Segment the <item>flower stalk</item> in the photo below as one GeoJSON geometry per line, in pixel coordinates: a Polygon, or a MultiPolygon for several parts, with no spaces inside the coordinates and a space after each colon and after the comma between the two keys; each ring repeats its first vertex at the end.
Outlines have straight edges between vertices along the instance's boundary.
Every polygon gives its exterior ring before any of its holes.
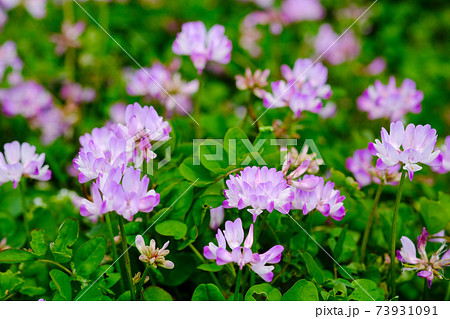
{"type": "Polygon", "coordinates": [[[398,215],[399,207],[403,189],[407,171],[403,168],[397,195],[395,203],[394,210],[392,225],[391,234],[390,257],[391,260],[390,269],[391,295],[394,296],[396,295],[395,278],[395,268],[396,250],[395,246],[396,242],[396,224],[398,215]]]}
{"type": "Polygon", "coordinates": [[[239,301],[239,295],[241,280],[242,274],[242,270],[241,267],[238,271],[236,279],[236,284],[235,288],[234,301],[239,301]]]}
{"type": "Polygon", "coordinates": [[[135,301],[136,299],[133,283],[131,269],[131,264],[129,255],[127,242],[123,219],[122,217],[119,217],[119,224],[121,240],[125,263],[125,265],[127,276],[128,285],[130,290],[131,298],[132,301],[135,301]]]}
{"type": "Polygon", "coordinates": [[[138,296],[138,298],[141,298],[141,293],[143,286],[145,282],[146,277],[148,276],[151,268],[148,263],[146,266],[143,275],[142,275],[136,290],[136,292],[138,296]]]}
{"type": "Polygon", "coordinates": [[[377,189],[377,190],[369,217],[364,233],[363,238],[361,250],[361,258],[359,262],[364,263],[367,244],[371,228],[373,221],[377,208],[379,201],[384,185],[380,183],[377,189]]]}
{"type": "Polygon", "coordinates": [[[122,276],[122,280],[119,281],[120,285],[121,291],[124,291],[124,285],[122,273],[121,269],[117,252],[117,249],[114,238],[114,234],[112,225],[111,220],[111,213],[107,213],[106,215],[105,213],[105,220],[107,225],[110,238],[110,241],[112,253],[116,270],[122,276]]]}

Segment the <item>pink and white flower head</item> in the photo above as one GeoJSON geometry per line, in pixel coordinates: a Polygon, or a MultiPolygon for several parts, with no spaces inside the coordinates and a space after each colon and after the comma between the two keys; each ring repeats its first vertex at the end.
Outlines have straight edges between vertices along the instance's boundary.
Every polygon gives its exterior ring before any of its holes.
{"type": "Polygon", "coordinates": [[[295,117],[299,117],[302,111],[309,111],[315,113],[319,113],[322,108],[322,100],[326,100],[330,98],[332,93],[330,86],[326,84],[328,73],[327,68],[320,63],[313,64],[313,61],[309,59],[298,59],[295,64],[293,69],[286,65],[281,66],[281,70],[284,80],[271,83],[272,93],[264,92],[263,97],[264,106],[268,108],[289,106],[294,113],[295,117]]]}
{"type": "MultiPolygon", "coordinates": [[[[296,188],[293,189],[294,193],[294,197],[292,201],[292,209],[301,209],[304,215],[306,215],[316,209],[326,217],[330,217],[338,221],[342,220],[346,213],[343,203],[345,196],[341,196],[339,190],[334,189],[335,184],[333,182],[329,181],[325,184],[323,177],[318,177],[319,181],[316,187],[311,191],[306,191],[296,188]]],[[[312,177],[305,174],[304,179],[308,179],[312,177]]]]}
{"type": "Polygon", "coordinates": [[[44,165],[45,158],[45,154],[36,154],[36,147],[25,142],[21,144],[17,141],[12,141],[14,142],[4,144],[4,153],[0,153],[0,185],[10,181],[13,182],[13,187],[16,188],[22,177],[34,179],[42,181],[48,181],[51,177],[51,172],[49,169],[48,165],[44,165]]]}
{"type": "Polygon", "coordinates": [[[344,62],[353,60],[360,55],[360,44],[352,30],[347,31],[338,41],[339,35],[333,31],[332,26],[328,24],[324,24],[319,28],[319,32],[314,41],[315,50],[317,55],[321,56],[331,64],[336,65],[344,63],[344,62]]]}
{"type": "Polygon", "coordinates": [[[247,210],[253,215],[253,219],[255,222],[257,217],[265,210],[272,212],[274,209],[284,214],[288,214],[291,206],[291,201],[293,195],[283,173],[273,168],[269,169],[266,167],[261,168],[256,166],[252,167],[247,167],[236,176],[230,175],[230,177],[226,182],[228,189],[223,190],[226,198],[227,198],[223,203],[224,208],[231,208],[235,207],[240,210],[250,206],[247,210]]]}
{"type": "Polygon", "coordinates": [[[288,184],[302,190],[309,191],[313,190],[319,182],[319,178],[312,175],[308,178],[301,180],[300,176],[306,172],[310,165],[310,161],[306,160],[289,173],[290,168],[293,163],[293,159],[291,157],[289,152],[287,157],[282,167],[282,171],[285,177],[288,184]]]}
{"type": "Polygon", "coordinates": [[[416,86],[415,82],[409,79],[405,79],[399,88],[396,87],[396,82],[395,77],[391,76],[388,85],[384,85],[378,80],[376,80],[374,85],[365,90],[362,96],[359,97],[357,101],[358,107],[361,111],[368,112],[369,119],[387,118],[393,121],[402,120],[406,114],[411,112],[416,114],[421,112],[421,103],[423,99],[423,95],[422,91],[416,90],[416,86]]]}
{"type": "Polygon", "coordinates": [[[381,135],[381,143],[378,139],[373,143],[369,143],[369,149],[373,155],[378,156],[376,169],[383,170],[401,163],[403,168],[408,171],[410,180],[413,179],[414,173],[423,168],[417,164],[425,164],[431,166],[440,166],[442,162],[442,155],[439,150],[435,150],[435,147],[437,139],[436,130],[432,129],[430,125],[420,125],[408,124],[405,130],[402,122],[398,121],[390,124],[390,133],[387,132],[385,128],[382,128],[381,135]]]}
{"type": "Polygon", "coordinates": [[[38,116],[38,114],[47,110],[53,107],[53,100],[50,94],[39,84],[33,81],[26,81],[18,84],[8,89],[0,90],[0,99],[4,113],[8,116],[12,116],[21,115],[28,119],[38,116]]]}
{"type": "Polygon", "coordinates": [[[62,26],[62,34],[53,34],[50,40],[56,44],[55,52],[59,55],[61,55],[69,48],[79,48],[81,45],[79,38],[84,31],[86,26],[84,22],[80,21],[72,25],[70,22],[64,22],[62,26]]]}
{"type": "Polygon", "coordinates": [[[213,61],[222,64],[229,64],[231,57],[232,44],[225,34],[225,28],[221,25],[214,25],[208,32],[203,22],[198,21],[196,22],[190,22],[183,24],[181,32],[179,32],[173,44],[172,49],[175,54],[182,55],[189,55],[194,65],[200,74],[202,73],[208,61],[213,61]]]}
{"type": "Polygon", "coordinates": [[[251,248],[253,244],[253,224],[250,226],[248,234],[244,242],[244,232],[241,219],[239,218],[233,222],[228,220],[225,224],[225,231],[223,232],[219,229],[216,236],[218,246],[211,242],[204,248],[203,252],[205,257],[210,260],[216,260],[217,265],[222,265],[230,263],[236,263],[241,270],[245,265],[249,265],[251,269],[263,279],[268,282],[272,281],[273,277],[273,272],[274,266],[269,264],[277,264],[281,259],[281,254],[285,247],[278,244],[265,253],[260,255],[252,252],[251,248]],[[231,251],[227,251],[227,244],[231,251]]]}
{"type": "Polygon", "coordinates": [[[144,239],[141,235],[137,235],[135,241],[136,247],[140,253],[139,259],[150,267],[155,268],[159,267],[167,269],[173,269],[175,264],[171,261],[165,259],[170,252],[167,248],[169,244],[169,240],[160,249],[156,247],[156,243],[154,239],[151,239],[149,246],[146,246],[144,239]]]}
{"type": "Polygon", "coordinates": [[[198,91],[199,85],[198,80],[187,82],[181,78],[181,74],[175,71],[179,68],[167,67],[158,62],[154,64],[151,68],[138,69],[134,74],[129,74],[128,79],[127,90],[128,94],[135,96],[142,96],[159,101],[166,109],[166,115],[171,116],[175,111],[182,115],[188,114],[192,109],[192,95],[198,91]]]}
{"type": "Polygon", "coordinates": [[[262,98],[262,94],[261,90],[268,85],[267,79],[270,73],[269,69],[262,71],[258,68],[253,75],[250,68],[246,68],[244,76],[240,75],[236,75],[235,79],[236,81],[236,87],[240,90],[249,90],[253,92],[258,97],[262,98]]]}
{"type": "Polygon", "coordinates": [[[307,170],[308,173],[313,174],[317,173],[320,169],[319,166],[324,165],[323,159],[319,157],[317,153],[308,153],[309,149],[309,146],[305,144],[302,148],[300,154],[294,146],[289,151],[284,147],[279,150],[282,152],[286,152],[284,159],[286,163],[289,162],[291,167],[296,168],[302,165],[305,161],[309,161],[309,164],[307,170]]]}
{"type": "Polygon", "coordinates": [[[397,251],[397,257],[403,264],[403,271],[415,271],[419,277],[425,278],[427,280],[429,289],[431,287],[434,277],[441,279],[444,278],[443,272],[445,267],[450,266],[450,251],[447,251],[442,255],[446,246],[445,242],[428,260],[426,249],[426,245],[428,240],[428,233],[424,226],[421,236],[420,234],[417,239],[417,252],[413,242],[409,238],[404,236],[401,238],[402,248],[397,251]],[[419,258],[416,256],[418,251],[419,258]]]}
{"type": "Polygon", "coordinates": [[[398,183],[401,175],[399,171],[401,166],[398,164],[383,170],[377,169],[373,164],[373,154],[367,149],[362,149],[354,151],[353,157],[347,158],[346,163],[346,167],[354,176],[360,187],[363,187],[372,183],[373,182],[377,184],[381,183],[389,185],[394,185],[398,183]]]}
{"type": "Polygon", "coordinates": [[[84,88],[78,83],[73,83],[67,82],[62,86],[60,94],[63,99],[77,104],[85,103],[89,103],[93,101],[96,97],[96,93],[94,89],[88,87],[84,88]]]}
{"type": "Polygon", "coordinates": [[[367,74],[374,76],[379,74],[383,72],[386,68],[386,60],[382,57],[377,57],[367,66],[365,70],[367,74]]]}
{"type": "Polygon", "coordinates": [[[25,8],[33,17],[37,19],[41,19],[45,17],[46,13],[46,10],[47,0],[0,0],[0,10],[2,9],[6,11],[12,9],[16,7],[20,4],[23,4],[25,8]]]}
{"type": "Polygon", "coordinates": [[[149,179],[146,175],[141,179],[141,171],[128,166],[122,176],[122,170],[119,168],[114,168],[108,173],[101,173],[98,178],[93,184],[92,191],[93,196],[91,201],[84,199],[80,209],[81,215],[86,217],[104,214],[108,212],[115,211],[126,219],[132,221],[135,214],[141,212],[150,213],[159,203],[160,196],[152,189],[148,191],[149,179]]]}
{"type": "Polygon", "coordinates": [[[98,177],[100,173],[109,173],[112,168],[121,168],[122,173],[128,161],[128,156],[126,150],[126,140],[117,135],[110,127],[103,127],[101,128],[94,128],[90,134],[88,133],[80,137],[80,141],[81,147],[78,155],[73,161],[74,168],[78,170],[79,172],[78,178],[80,183],[85,183],[98,177]]]}
{"type": "Polygon", "coordinates": [[[442,155],[442,163],[440,166],[432,167],[433,171],[434,171],[441,174],[446,173],[450,171],[450,136],[445,137],[445,143],[439,149],[442,155]]]}
{"type": "Polygon", "coordinates": [[[323,19],[325,15],[325,10],[321,4],[319,0],[283,0],[281,7],[281,15],[285,24],[288,24],[303,21],[315,21],[323,19]]]}
{"type": "Polygon", "coordinates": [[[17,77],[21,77],[21,72],[23,67],[23,63],[17,54],[17,50],[16,45],[13,41],[6,41],[0,48],[0,81],[4,77],[6,70],[10,67],[12,70],[12,75],[11,73],[12,78],[17,77]]]}
{"type": "Polygon", "coordinates": [[[170,124],[161,117],[152,106],[148,107],[148,106],[141,107],[138,103],[134,103],[127,106],[125,114],[125,125],[119,124],[127,139],[127,151],[132,152],[137,150],[141,151],[140,155],[135,164],[139,166],[138,162],[142,162],[142,157],[147,160],[155,158],[156,154],[151,150],[153,141],[166,141],[170,138],[169,135],[171,128],[170,124]]]}

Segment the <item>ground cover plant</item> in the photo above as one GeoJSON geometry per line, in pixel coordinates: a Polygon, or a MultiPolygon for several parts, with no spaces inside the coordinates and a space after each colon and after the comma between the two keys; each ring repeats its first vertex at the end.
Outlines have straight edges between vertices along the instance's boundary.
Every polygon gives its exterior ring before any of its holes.
{"type": "Polygon", "coordinates": [[[446,1],[218,0],[197,1],[127,0],[94,1],[68,0],[0,0],[0,300],[92,301],[159,300],[277,301],[298,300],[344,301],[351,300],[450,300],[448,233],[450,217],[449,53],[450,9],[446,1]]]}

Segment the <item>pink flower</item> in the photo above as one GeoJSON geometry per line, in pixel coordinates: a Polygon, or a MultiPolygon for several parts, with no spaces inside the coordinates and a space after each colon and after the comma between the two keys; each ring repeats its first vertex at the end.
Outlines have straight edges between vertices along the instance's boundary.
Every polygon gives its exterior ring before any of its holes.
{"type": "Polygon", "coordinates": [[[354,59],[360,55],[360,44],[352,30],[347,31],[338,41],[339,35],[333,31],[332,26],[328,24],[324,24],[319,28],[319,32],[314,41],[314,45],[317,55],[323,55],[323,58],[327,60],[330,64],[337,65],[354,59]]]}
{"type": "Polygon", "coordinates": [[[123,170],[128,161],[128,156],[126,150],[126,140],[117,135],[114,131],[107,127],[103,127],[101,128],[94,128],[90,134],[88,133],[80,137],[80,142],[81,146],[79,154],[73,161],[74,168],[80,172],[78,178],[80,183],[85,183],[98,177],[100,173],[109,173],[111,169],[120,167],[123,170]]]}
{"type": "Polygon", "coordinates": [[[383,170],[379,170],[372,164],[373,160],[373,154],[367,149],[362,149],[354,151],[353,157],[347,158],[346,163],[346,168],[354,175],[356,180],[361,187],[371,184],[373,182],[377,184],[384,183],[382,184],[394,185],[398,183],[400,179],[400,172],[399,174],[400,165],[398,164],[383,170]]]}
{"type": "Polygon", "coordinates": [[[446,173],[450,171],[450,136],[445,137],[445,143],[439,148],[440,152],[442,155],[442,164],[439,166],[433,166],[432,169],[434,171],[441,174],[446,173]]]}
{"type": "Polygon", "coordinates": [[[236,75],[235,79],[236,81],[236,87],[240,90],[249,90],[259,97],[262,97],[260,88],[261,89],[268,85],[267,80],[270,73],[269,69],[262,71],[258,69],[252,74],[250,68],[246,68],[244,76],[240,75],[236,75]]]}
{"type": "MultiPolygon", "coordinates": [[[[156,243],[154,239],[151,239],[150,246],[146,246],[144,239],[141,235],[137,235],[135,241],[136,247],[141,254],[139,259],[143,262],[155,269],[158,267],[169,269],[173,269],[175,264],[171,261],[164,259],[170,252],[167,248],[169,244],[169,241],[166,242],[161,249],[156,248],[156,243]]],[[[145,280],[145,278],[142,279],[145,280]]]]}
{"type": "Polygon", "coordinates": [[[260,168],[255,166],[253,167],[247,167],[237,176],[230,175],[230,177],[226,182],[228,189],[223,190],[226,198],[227,198],[223,203],[224,208],[231,208],[235,207],[240,210],[248,207],[252,207],[247,209],[253,216],[253,221],[265,210],[272,212],[274,209],[286,215],[289,211],[291,206],[292,193],[284,177],[283,173],[278,171],[274,168],[269,169],[266,167],[260,168]]]}
{"type": "Polygon", "coordinates": [[[210,260],[216,260],[217,265],[222,265],[230,263],[236,263],[241,270],[245,265],[249,265],[251,269],[267,282],[273,281],[273,272],[274,266],[265,264],[277,264],[281,259],[281,254],[284,249],[280,244],[273,247],[265,253],[260,255],[252,252],[251,248],[253,244],[253,223],[250,227],[247,237],[244,242],[244,232],[241,219],[239,218],[233,222],[228,220],[225,224],[225,231],[223,232],[219,229],[216,236],[218,246],[211,242],[204,249],[204,256],[210,260]],[[227,243],[231,251],[230,253],[227,249],[227,243]]]}
{"type": "MultiPolygon", "coordinates": [[[[326,217],[330,217],[338,221],[342,220],[346,213],[342,202],[345,200],[345,196],[341,196],[339,190],[334,189],[335,184],[329,180],[325,185],[324,179],[321,177],[314,177],[319,179],[317,186],[311,191],[306,191],[296,188],[293,189],[294,193],[294,197],[292,201],[292,209],[302,209],[304,216],[316,209],[326,217]]],[[[306,174],[303,179],[309,179],[312,177],[306,174]]]]}
{"type": "Polygon", "coordinates": [[[134,74],[129,74],[129,80],[127,86],[127,93],[134,96],[144,96],[150,99],[158,100],[166,109],[167,115],[171,116],[175,111],[180,114],[185,115],[192,110],[192,95],[198,91],[199,85],[198,80],[187,82],[182,79],[180,73],[175,72],[174,68],[166,67],[160,63],[156,63],[150,68],[138,69],[134,74]]]}
{"type": "Polygon", "coordinates": [[[94,89],[90,88],[83,88],[80,84],[76,83],[71,83],[67,82],[62,86],[60,96],[65,100],[72,102],[76,104],[87,103],[91,102],[96,98],[96,93],[94,89]]]}
{"type": "Polygon", "coordinates": [[[152,189],[148,191],[149,179],[146,175],[141,179],[141,171],[137,170],[132,167],[127,167],[122,176],[122,170],[119,168],[114,168],[108,173],[100,173],[98,179],[93,183],[92,194],[93,192],[92,202],[84,198],[80,210],[81,215],[86,217],[104,214],[108,212],[115,211],[129,221],[133,221],[133,216],[139,212],[150,213],[159,203],[159,194],[152,189]]]}
{"type": "Polygon", "coordinates": [[[404,236],[401,238],[402,248],[397,251],[397,257],[403,264],[403,271],[416,271],[418,276],[426,279],[428,283],[428,287],[431,287],[434,276],[440,279],[444,278],[443,272],[445,267],[450,266],[450,251],[446,251],[441,257],[446,245],[444,242],[442,245],[429,259],[426,252],[426,246],[428,238],[428,233],[424,227],[421,235],[417,239],[417,250],[419,254],[419,258],[418,259],[416,249],[413,242],[408,238],[404,236]]]}
{"type": "Polygon", "coordinates": [[[369,119],[388,118],[392,121],[397,121],[403,119],[406,114],[410,112],[416,114],[421,112],[421,102],[423,99],[423,93],[416,89],[416,85],[413,80],[405,79],[399,88],[396,87],[396,82],[395,77],[391,76],[388,85],[384,85],[378,80],[376,80],[374,85],[365,90],[362,96],[357,99],[358,108],[362,111],[368,112],[369,119]]]}
{"type": "Polygon", "coordinates": [[[292,164],[293,159],[289,155],[292,153],[288,153],[287,158],[283,164],[282,171],[287,181],[288,185],[292,185],[296,188],[307,191],[311,191],[316,187],[319,182],[319,178],[312,175],[308,178],[301,180],[300,176],[306,172],[310,165],[310,161],[306,160],[302,163],[289,174],[287,174],[292,164]]]}
{"type": "Polygon", "coordinates": [[[62,34],[53,34],[50,40],[56,44],[55,52],[59,55],[61,55],[69,48],[79,48],[81,45],[79,38],[84,31],[86,26],[84,22],[80,21],[72,25],[70,22],[64,22],[62,26],[62,34]]]}
{"type": "Polygon", "coordinates": [[[428,124],[424,126],[420,125],[409,124],[405,129],[402,122],[398,121],[390,124],[390,133],[387,132],[385,128],[382,128],[381,135],[381,143],[378,139],[373,143],[369,143],[369,149],[373,155],[378,156],[376,169],[383,170],[401,163],[404,169],[409,172],[410,181],[413,177],[415,172],[423,168],[417,164],[420,163],[432,166],[440,166],[442,162],[442,155],[439,150],[434,151],[437,139],[436,130],[431,128],[428,124]]]}
{"type": "Polygon", "coordinates": [[[46,164],[44,167],[45,154],[36,154],[36,147],[26,143],[21,144],[17,141],[12,141],[14,142],[4,144],[4,154],[0,152],[0,185],[9,181],[13,182],[13,187],[16,188],[22,177],[25,177],[42,181],[48,181],[51,177],[51,172],[46,164]]]}
{"type": "Polygon", "coordinates": [[[386,66],[386,60],[382,57],[376,57],[366,68],[366,72],[371,75],[377,75],[381,73],[385,70],[386,66]]]}
{"type": "Polygon", "coordinates": [[[298,59],[295,64],[293,69],[286,65],[281,66],[281,71],[285,81],[272,82],[271,85],[273,94],[266,92],[263,93],[263,98],[264,106],[268,108],[276,107],[274,108],[289,106],[294,113],[295,117],[299,117],[302,111],[309,111],[315,113],[319,113],[322,108],[322,101],[331,98],[331,87],[326,83],[328,74],[327,68],[320,63],[313,64],[313,61],[309,59],[298,59]]]}
{"type": "Polygon", "coordinates": [[[314,21],[323,19],[325,15],[325,10],[321,4],[319,0],[283,0],[281,7],[281,14],[286,25],[287,24],[303,21],[314,21]]]}
{"type": "Polygon", "coordinates": [[[179,32],[173,44],[172,49],[175,54],[182,55],[189,55],[200,75],[202,73],[208,61],[214,61],[223,64],[228,64],[231,58],[232,43],[225,35],[225,28],[220,25],[214,25],[208,32],[203,22],[199,21],[195,22],[190,22],[183,24],[181,32],[179,32]]]}
{"type": "Polygon", "coordinates": [[[209,227],[213,230],[217,230],[218,228],[222,223],[224,219],[224,210],[223,206],[218,206],[220,207],[212,208],[210,210],[210,220],[209,227]]]}
{"type": "Polygon", "coordinates": [[[17,77],[21,78],[21,72],[23,67],[23,63],[19,57],[17,51],[16,44],[12,41],[6,41],[0,48],[0,81],[4,77],[6,70],[10,67],[12,70],[12,74],[11,72],[10,77],[17,77]]]}

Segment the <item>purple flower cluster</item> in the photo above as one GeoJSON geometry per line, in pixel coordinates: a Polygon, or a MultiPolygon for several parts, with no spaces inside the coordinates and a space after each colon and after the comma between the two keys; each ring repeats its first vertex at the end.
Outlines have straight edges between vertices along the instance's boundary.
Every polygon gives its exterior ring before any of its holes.
{"type": "Polygon", "coordinates": [[[153,107],[141,106],[137,103],[126,106],[124,124],[112,124],[99,128],[95,128],[92,132],[80,137],[81,148],[78,155],[73,161],[74,168],[79,172],[78,179],[81,184],[96,179],[92,186],[92,200],[84,199],[80,211],[83,216],[96,216],[115,211],[128,220],[133,220],[133,216],[139,212],[151,212],[159,203],[159,195],[153,190],[148,190],[149,178],[145,175],[141,180],[141,171],[134,167],[140,167],[145,159],[153,158],[157,156],[151,151],[152,143],[169,139],[170,125],[159,116],[153,107]]]}
{"type": "Polygon", "coordinates": [[[382,128],[381,135],[381,143],[378,139],[373,143],[369,143],[369,149],[372,154],[378,157],[376,168],[380,170],[384,170],[402,163],[403,169],[408,170],[410,180],[413,179],[414,172],[418,171],[423,168],[417,164],[421,163],[431,166],[439,167],[442,162],[442,155],[439,150],[435,150],[435,147],[437,139],[436,130],[432,129],[430,125],[419,125],[409,124],[405,129],[403,123],[399,121],[390,124],[390,133],[387,132],[385,128],[382,128]]]}
{"type": "Polygon", "coordinates": [[[256,28],[260,25],[269,25],[271,33],[276,35],[281,33],[284,26],[303,21],[313,21],[322,19],[325,15],[325,11],[319,0],[284,0],[281,5],[280,9],[276,9],[272,8],[272,2],[265,1],[261,1],[260,7],[264,9],[264,11],[254,11],[246,16],[240,26],[241,34],[240,45],[249,52],[252,56],[257,57],[261,54],[261,49],[257,43],[262,37],[262,33],[256,28]]]}
{"type": "Polygon", "coordinates": [[[225,197],[227,198],[223,203],[224,208],[231,208],[235,207],[241,210],[249,206],[248,210],[253,216],[255,222],[257,217],[265,210],[272,212],[274,209],[284,214],[288,214],[291,207],[291,202],[293,195],[285,179],[283,173],[278,171],[274,168],[269,169],[266,167],[261,168],[255,167],[247,167],[237,176],[230,175],[230,179],[226,181],[228,188],[224,190],[225,197]]]}
{"type": "Polygon", "coordinates": [[[55,52],[59,55],[62,55],[69,48],[79,48],[81,45],[79,38],[84,31],[86,26],[84,22],[80,21],[72,25],[70,22],[64,22],[62,26],[62,34],[53,34],[50,40],[56,44],[55,52]]]}
{"type": "Polygon", "coordinates": [[[398,164],[382,170],[378,169],[373,164],[373,155],[369,149],[360,149],[355,151],[352,157],[347,158],[346,163],[346,167],[354,176],[361,188],[372,183],[381,184],[394,185],[398,183],[400,179],[400,175],[399,171],[401,166],[398,164]]]}
{"type": "Polygon", "coordinates": [[[345,196],[341,196],[339,190],[334,189],[335,184],[329,180],[325,185],[324,179],[320,177],[305,175],[303,180],[318,179],[318,182],[312,190],[308,191],[293,187],[294,197],[292,201],[292,209],[298,209],[302,210],[304,215],[316,210],[323,214],[326,217],[330,217],[338,221],[342,220],[346,213],[342,202],[345,200],[345,196]]]}
{"type": "Polygon", "coordinates": [[[11,10],[18,6],[21,2],[25,8],[30,14],[32,16],[36,19],[43,19],[46,15],[46,10],[47,0],[21,0],[23,1],[17,0],[0,0],[0,30],[6,22],[8,18],[6,13],[11,10]]]}
{"type": "Polygon", "coordinates": [[[141,171],[132,167],[122,168],[124,167],[117,167],[110,170],[109,173],[99,173],[99,178],[92,184],[92,201],[87,199],[83,199],[80,209],[81,215],[86,217],[102,215],[111,211],[115,211],[129,221],[133,221],[133,216],[139,212],[151,212],[155,206],[159,205],[159,195],[152,189],[148,191],[149,179],[146,175],[141,180],[141,171]]]}
{"type": "Polygon", "coordinates": [[[176,72],[179,67],[179,63],[174,63],[169,68],[160,63],[156,63],[150,68],[139,69],[134,73],[128,75],[127,91],[130,96],[144,96],[149,100],[155,100],[166,107],[166,116],[171,116],[175,111],[181,115],[185,115],[192,110],[192,95],[198,91],[199,85],[198,79],[187,82],[182,79],[180,73],[176,72]]]}
{"type": "Polygon", "coordinates": [[[218,246],[211,242],[205,247],[203,252],[205,257],[210,260],[215,260],[218,265],[224,265],[230,263],[237,263],[240,269],[247,265],[266,282],[272,282],[274,265],[278,263],[281,259],[281,255],[284,247],[280,245],[276,245],[263,254],[253,253],[251,248],[253,244],[253,224],[250,226],[248,234],[244,242],[244,232],[241,219],[239,218],[234,221],[226,221],[224,233],[219,229],[216,236],[218,246]],[[227,244],[231,251],[227,251],[227,244]]]}
{"type": "Polygon", "coordinates": [[[17,141],[12,141],[14,142],[4,144],[4,153],[0,153],[0,185],[10,181],[13,182],[13,187],[16,188],[22,177],[34,179],[42,181],[48,181],[51,177],[51,172],[48,167],[48,165],[44,165],[45,158],[45,154],[36,154],[36,147],[26,143],[21,144],[17,141]]]}
{"type": "Polygon", "coordinates": [[[443,253],[446,246],[445,241],[439,249],[428,258],[426,247],[428,241],[434,241],[428,239],[429,234],[424,226],[421,236],[420,234],[417,238],[417,251],[413,243],[409,238],[404,236],[401,238],[402,248],[397,251],[397,259],[403,263],[403,271],[415,271],[419,277],[425,278],[427,281],[429,289],[431,287],[434,277],[441,279],[445,278],[443,274],[445,268],[450,266],[450,251],[448,250],[444,253],[443,253]],[[419,255],[419,258],[416,256],[418,251],[419,255]]]}
{"type": "Polygon", "coordinates": [[[313,61],[309,59],[298,59],[295,64],[293,69],[286,65],[281,66],[281,70],[284,80],[277,81],[271,83],[272,93],[264,92],[263,97],[264,106],[268,108],[276,108],[289,106],[294,113],[295,117],[299,117],[302,111],[307,111],[317,113],[321,111],[323,103],[322,101],[330,98],[332,93],[330,86],[326,84],[327,80],[328,72],[327,68],[320,63],[313,64],[313,61]]]}
{"type": "Polygon", "coordinates": [[[93,101],[96,97],[96,93],[94,89],[89,87],[84,88],[78,83],[65,82],[63,85],[60,92],[60,95],[64,100],[77,105],[84,103],[89,103],[93,101]]]}
{"type": "Polygon", "coordinates": [[[214,25],[208,32],[203,22],[198,21],[196,22],[190,22],[183,24],[181,32],[177,35],[172,47],[173,52],[178,55],[189,55],[199,74],[202,73],[208,61],[213,61],[222,64],[229,64],[231,57],[232,44],[225,34],[225,28],[221,25],[214,25]]]}
{"type": "Polygon", "coordinates": [[[323,55],[323,58],[333,65],[337,65],[354,59],[360,55],[360,44],[352,31],[352,30],[347,31],[338,41],[339,35],[333,31],[332,26],[328,24],[324,24],[319,28],[319,32],[314,40],[314,46],[317,55],[323,55]]]}
{"type": "Polygon", "coordinates": [[[0,82],[4,78],[6,70],[11,67],[12,71],[9,75],[7,79],[10,84],[14,84],[21,81],[22,78],[21,73],[23,66],[22,60],[18,57],[16,45],[13,41],[6,41],[0,48],[0,82]]]}
{"type": "Polygon", "coordinates": [[[402,120],[406,114],[410,112],[416,114],[421,112],[421,103],[423,99],[423,92],[416,90],[416,86],[415,82],[409,79],[405,79],[399,88],[396,87],[396,82],[395,77],[391,76],[388,85],[384,85],[378,80],[376,80],[374,85],[365,90],[362,96],[358,98],[357,103],[358,107],[361,111],[368,112],[369,119],[387,118],[393,121],[402,120]]]}

